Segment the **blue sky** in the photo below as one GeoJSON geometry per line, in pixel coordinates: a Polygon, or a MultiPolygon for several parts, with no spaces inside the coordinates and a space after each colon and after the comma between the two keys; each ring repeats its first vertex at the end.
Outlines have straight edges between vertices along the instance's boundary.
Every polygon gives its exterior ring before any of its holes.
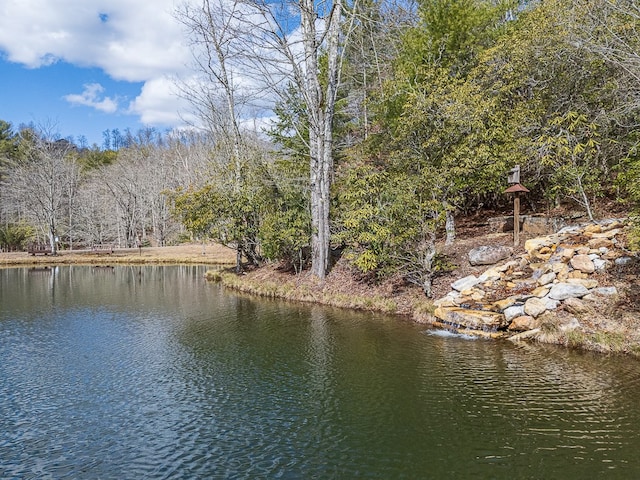
{"type": "Polygon", "coordinates": [[[0,0],[0,119],[10,122],[15,127],[23,123],[32,123],[65,137],[85,136],[89,144],[102,145],[102,131],[117,128],[122,132],[128,127],[134,132],[145,126],[167,129],[181,127],[188,116],[188,105],[176,95],[175,77],[188,77],[191,55],[185,44],[183,30],[173,16],[177,3],[169,0],[0,0]]]}
{"type": "Polygon", "coordinates": [[[117,108],[113,111],[105,105],[102,109],[93,106],[70,101],[71,95],[80,95],[89,87],[98,85],[102,88],[87,89],[96,103],[104,100],[105,93],[119,99],[122,104],[127,104],[138,96],[144,83],[138,82],[115,81],[98,68],[83,68],[64,63],[36,68],[27,68],[19,64],[1,60],[0,65],[0,77],[3,83],[0,92],[0,119],[11,122],[16,129],[20,124],[33,122],[36,126],[51,127],[63,137],[73,136],[77,141],[81,135],[85,136],[89,145],[95,144],[102,145],[102,131],[118,128],[122,133],[127,127],[134,131],[144,126],[139,116],[117,108]]]}

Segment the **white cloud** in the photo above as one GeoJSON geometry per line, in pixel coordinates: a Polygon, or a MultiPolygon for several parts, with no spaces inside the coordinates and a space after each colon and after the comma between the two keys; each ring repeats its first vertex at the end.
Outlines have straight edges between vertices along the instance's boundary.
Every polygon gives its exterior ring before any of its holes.
{"type": "MultiPolygon", "coordinates": [[[[193,78],[188,65],[192,64],[191,52],[185,37],[184,26],[173,17],[176,9],[186,2],[199,6],[201,0],[0,0],[0,55],[8,61],[22,64],[31,68],[45,67],[57,62],[63,62],[82,67],[98,67],[114,80],[142,83],[143,87],[138,97],[130,102],[127,113],[138,115],[143,124],[158,126],[178,126],[184,124],[183,117],[189,109],[186,101],[177,97],[170,77],[193,78]]],[[[87,84],[81,94],[71,93],[64,98],[72,104],[88,106],[109,113],[123,113],[118,104],[123,101],[97,84],[87,84]]],[[[248,72],[239,67],[235,69],[237,86],[253,98],[253,107],[260,103],[263,110],[268,110],[272,100],[263,86],[264,77],[258,71],[248,72]],[[256,101],[255,92],[261,92],[266,98],[256,101]]],[[[80,90],[80,85],[69,86],[71,92],[80,90]]],[[[279,67],[286,68],[286,61],[279,67]]]]}
{"type": "MultiPolygon", "coordinates": [[[[174,11],[181,0],[0,0],[0,54],[8,61],[25,65],[30,68],[44,67],[60,61],[82,67],[97,67],[115,80],[144,83],[141,96],[132,103],[132,111],[140,115],[142,122],[148,124],[169,123],[171,118],[177,118],[176,99],[172,99],[164,85],[166,76],[183,73],[192,56],[184,38],[183,26],[174,19],[174,11]]],[[[66,95],[65,99],[73,104],[89,106],[108,113],[116,113],[118,102],[98,85],[85,85],[83,93],[66,95]]]]}
{"type": "Polygon", "coordinates": [[[0,49],[4,50],[9,61],[20,63],[33,68],[50,64],[59,59],[77,65],[99,67],[115,79],[137,82],[147,80],[160,74],[182,70],[190,57],[189,51],[183,41],[182,27],[173,17],[175,6],[172,0],[35,0],[3,0],[0,4],[0,49]]]}
{"type": "Polygon", "coordinates": [[[69,94],[63,98],[73,105],[79,105],[91,107],[106,113],[115,113],[118,108],[118,103],[115,99],[103,96],[104,91],[104,87],[97,83],[93,83],[84,85],[84,91],[80,94],[69,94]]]}
{"type": "Polygon", "coordinates": [[[185,100],[176,95],[176,88],[174,82],[168,77],[160,77],[146,82],[142,89],[141,94],[129,104],[129,113],[136,114],[140,116],[142,123],[153,125],[176,126],[186,124],[183,112],[187,111],[189,106],[185,100]]]}

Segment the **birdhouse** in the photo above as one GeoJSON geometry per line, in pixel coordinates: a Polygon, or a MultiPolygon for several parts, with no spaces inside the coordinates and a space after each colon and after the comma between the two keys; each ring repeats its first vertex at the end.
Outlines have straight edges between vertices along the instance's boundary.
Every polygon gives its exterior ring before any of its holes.
{"type": "Polygon", "coordinates": [[[503,193],[529,193],[530,191],[525,187],[519,183],[517,183],[506,189],[503,193]]]}
{"type": "Polygon", "coordinates": [[[511,184],[518,184],[520,181],[520,166],[517,164],[514,168],[509,171],[508,176],[508,183],[511,184]]]}

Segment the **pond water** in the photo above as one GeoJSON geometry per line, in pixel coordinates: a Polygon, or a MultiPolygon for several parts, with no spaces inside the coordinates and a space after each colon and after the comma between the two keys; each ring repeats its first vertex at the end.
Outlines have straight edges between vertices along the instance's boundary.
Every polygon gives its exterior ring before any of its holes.
{"type": "Polygon", "coordinates": [[[556,348],[456,337],[389,317],[237,296],[203,280],[204,267],[60,267],[50,270],[0,269],[0,478],[177,479],[209,478],[242,479],[465,478],[526,479],[640,478],[640,362],[633,359],[578,353],[556,348]]]}

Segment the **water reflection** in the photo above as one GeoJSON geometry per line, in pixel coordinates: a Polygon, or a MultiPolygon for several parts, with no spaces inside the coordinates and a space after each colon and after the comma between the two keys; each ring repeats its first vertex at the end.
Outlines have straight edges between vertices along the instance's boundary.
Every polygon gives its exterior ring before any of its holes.
{"type": "Polygon", "coordinates": [[[560,349],[424,334],[421,328],[392,318],[230,295],[203,280],[202,267],[116,267],[112,269],[60,267],[48,273],[17,269],[0,271],[0,431],[0,478],[576,478],[606,474],[607,478],[632,478],[640,474],[636,453],[640,445],[640,414],[636,399],[640,393],[640,368],[636,361],[571,352],[560,349]]]}

